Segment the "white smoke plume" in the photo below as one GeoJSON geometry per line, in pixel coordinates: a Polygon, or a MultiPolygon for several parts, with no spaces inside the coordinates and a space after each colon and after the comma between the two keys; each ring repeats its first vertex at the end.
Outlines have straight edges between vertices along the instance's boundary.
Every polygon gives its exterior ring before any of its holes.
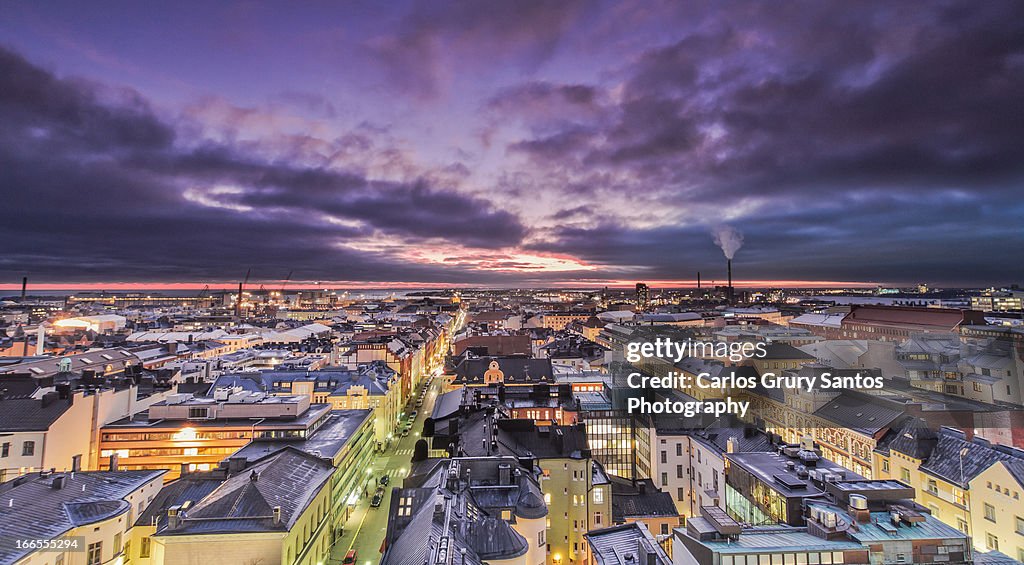
{"type": "Polygon", "coordinates": [[[715,244],[721,248],[726,258],[731,260],[743,244],[744,238],[741,232],[730,226],[722,224],[716,227],[712,231],[714,238],[715,244]]]}

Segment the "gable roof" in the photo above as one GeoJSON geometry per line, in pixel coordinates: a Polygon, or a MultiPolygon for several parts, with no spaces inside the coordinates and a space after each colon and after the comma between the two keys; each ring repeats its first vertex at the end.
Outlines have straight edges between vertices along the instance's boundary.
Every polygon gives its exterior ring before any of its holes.
{"type": "MultiPolygon", "coordinates": [[[[5,500],[0,509],[0,531],[9,539],[54,539],[63,535],[74,527],[94,523],[114,517],[128,511],[130,505],[124,499],[150,482],[159,480],[166,471],[162,470],[142,471],[106,471],[63,473],[45,476],[38,474],[24,476],[0,485],[0,496],[5,500]],[[63,481],[63,488],[55,488],[54,480],[63,481]]],[[[29,553],[30,549],[18,549],[14,543],[0,544],[0,563],[15,563],[29,553]]]]}
{"type": "Polygon", "coordinates": [[[288,531],[330,478],[334,469],[332,465],[292,447],[288,447],[259,460],[243,472],[229,477],[206,496],[188,509],[179,528],[164,527],[156,535],[267,531],[288,531]],[[274,522],[274,508],[280,508],[280,522],[274,522]]]}

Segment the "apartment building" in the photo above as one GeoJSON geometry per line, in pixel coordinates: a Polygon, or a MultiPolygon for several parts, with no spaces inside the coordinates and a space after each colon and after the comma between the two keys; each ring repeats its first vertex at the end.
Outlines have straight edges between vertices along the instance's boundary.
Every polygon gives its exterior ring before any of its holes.
{"type": "Polygon", "coordinates": [[[533,463],[506,456],[485,456],[481,457],[460,457],[444,460],[433,459],[417,463],[402,487],[394,487],[391,499],[382,565],[418,562],[446,562],[446,556],[455,555],[457,563],[471,565],[487,563],[506,565],[540,565],[560,562],[548,557],[548,524],[551,518],[533,463]]]}
{"type": "Polygon", "coordinates": [[[168,469],[168,481],[184,473],[211,470],[222,460],[256,438],[274,439],[310,437],[329,418],[331,406],[323,404],[311,404],[307,396],[277,396],[235,388],[214,389],[212,396],[204,397],[184,393],[171,395],[133,417],[124,418],[101,427],[99,444],[101,457],[116,457],[122,468],[135,470],[144,469],[168,469]]]}
{"type": "Polygon", "coordinates": [[[201,483],[195,490],[176,486],[152,506],[142,520],[155,525],[151,534],[136,543],[147,550],[149,563],[155,565],[198,563],[213,565],[233,565],[255,563],[281,563],[311,565],[326,562],[330,552],[334,516],[331,507],[331,478],[335,470],[329,462],[294,448],[288,447],[257,460],[240,472],[228,473],[224,479],[186,478],[185,484],[201,483]]]}
{"type": "Polygon", "coordinates": [[[612,518],[612,493],[609,479],[603,468],[593,457],[587,441],[586,427],[582,424],[541,426],[530,420],[513,420],[483,408],[457,412],[433,425],[433,429],[424,429],[424,435],[435,449],[446,449],[455,456],[488,456],[503,455],[534,460],[540,474],[540,484],[549,512],[550,521],[546,535],[550,558],[560,560],[565,564],[582,562],[586,557],[586,543],[582,536],[588,531],[610,525],[612,518]]]}
{"type": "Polygon", "coordinates": [[[975,549],[984,550],[1007,549],[1013,558],[1020,543],[1016,541],[1017,517],[1013,506],[1006,506],[1016,491],[1018,495],[1023,491],[1003,474],[1015,472],[1024,460],[1024,450],[995,444],[978,437],[969,438],[963,431],[944,427],[934,431],[921,419],[910,419],[875,449],[875,475],[879,478],[895,478],[918,490],[918,502],[929,509],[931,515],[972,537],[975,549]],[[997,505],[1010,512],[994,512],[997,505]],[[994,491],[997,484],[1000,492],[994,491]]]}
{"type": "Polygon", "coordinates": [[[685,518],[697,515],[700,507],[716,505],[724,508],[725,454],[748,451],[752,452],[765,451],[770,448],[769,438],[763,433],[751,427],[680,429],[651,427],[651,458],[652,478],[657,486],[671,496],[679,514],[685,518]]]}
{"type": "Polygon", "coordinates": [[[85,565],[123,563],[132,552],[131,543],[135,519],[146,510],[163,485],[163,471],[97,471],[53,472],[46,471],[23,476],[0,484],[0,495],[4,501],[0,517],[0,531],[5,541],[0,546],[0,565],[85,565]],[[14,540],[54,540],[56,547],[44,550],[20,546],[14,540]]]}

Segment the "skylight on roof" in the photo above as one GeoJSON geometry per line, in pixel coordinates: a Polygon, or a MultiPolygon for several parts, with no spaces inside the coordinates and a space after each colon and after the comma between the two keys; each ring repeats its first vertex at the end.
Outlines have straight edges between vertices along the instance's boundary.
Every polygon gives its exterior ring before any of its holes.
{"type": "Polygon", "coordinates": [[[95,362],[90,359],[91,358],[85,357],[83,357],[79,359],[83,362],[87,364],[91,364],[95,362]]]}

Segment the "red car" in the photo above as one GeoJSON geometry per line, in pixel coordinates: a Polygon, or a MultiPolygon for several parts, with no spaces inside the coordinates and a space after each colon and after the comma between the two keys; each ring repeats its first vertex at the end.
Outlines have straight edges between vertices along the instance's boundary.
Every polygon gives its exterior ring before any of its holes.
{"type": "Polygon", "coordinates": [[[357,552],[353,549],[348,551],[344,558],[342,562],[343,565],[354,565],[356,561],[357,556],[357,552]]]}

